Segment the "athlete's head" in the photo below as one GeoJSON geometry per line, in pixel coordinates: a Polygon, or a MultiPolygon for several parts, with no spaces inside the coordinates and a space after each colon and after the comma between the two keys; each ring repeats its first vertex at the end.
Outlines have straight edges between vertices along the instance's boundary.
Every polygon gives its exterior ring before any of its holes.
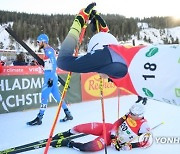
{"type": "Polygon", "coordinates": [[[43,48],[44,48],[44,44],[48,44],[49,40],[48,36],[45,34],[40,34],[37,38],[37,42],[38,44],[40,49],[43,48]]]}
{"type": "Polygon", "coordinates": [[[143,118],[144,116],[145,110],[144,105],[140,103],[138,103],[134,104],[130,109],[129,112],[130,116],[134,117],[135,118],[143,118]]]}
{"type": "Polygon", "coordinates": [[[118,45],[118,41],[117,40],[112,34],[105,32],[100,32],[96,34],[90,39],[88,46],[87,52],[90,52],[94,50],[102,49],[104,48],[103,46],[105,45],[114,44],[118,45]]]}

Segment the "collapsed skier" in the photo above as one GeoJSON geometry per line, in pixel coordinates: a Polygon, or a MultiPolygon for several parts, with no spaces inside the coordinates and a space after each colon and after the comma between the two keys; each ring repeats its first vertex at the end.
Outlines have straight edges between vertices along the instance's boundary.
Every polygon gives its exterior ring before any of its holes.
{"type": "MultiPolygon", "coordinates": [[[[45,111],[47,107],[49,95],[50,95],[51,92],[58,103],[60,102],[60,95],[58,85],[58,77],[56,72],[57,64],[56,66],[56,61],[55,52],[53,48],[49,46],[48,41],[49,43],[49,39],[47,35],[46,34],[42,34],[37,37],[37,42],[39,46],[39,49],[44,49],[45,56],[44,59],[44,64],[45,62],[44,69],[44,83],[42,89],[41,104],[39,112],[36,118],[33,120],[29,122],[27,122],[27,125],[32,125],[30,126],[37,125],[41,125],[42,123],[42,119],[45,111]]],[[[72,120],[73,118],[69,110],[68,109],[65,101],[63,101],[62,108],[64,109],[65,117],[62,119],[60,120],[63,121],[72,120]]]]}
{"type": "MultiPolygon", "coordinates": [[[[149,138],[150,132],[150,128],[148,125],[147,121],[144,117],[144,115],[145,109],[143,104],[139,103],[135,103],[130,109],[128,113],[122,117],[112,124],[110,123],[105,123],[106,127],[106,133],[107,143],[106,145],[112,145],[115,149],[119,151],[122,150],[130,150],[133,148],[139,148],[146,147],[150,145],[149,138]],[[140,140],[140,139],[135,141],[140,135],[145,136],[146,134],[146,137],[140,140]]],[[[68,137],[69,136],[80,133],[89,134],[93,134],[91,135],[99,136],[93,140],[86,143],[81,143],[72,141],[68,139],[61,140],[61,139],[56,142],[52,142],[51,145],[52,146],[57,148],[58,147],[66,146],[67,147],[76,149],[82,151],[89,152],[93,152],[98,151],[104,149],[105,146],[105,142],[103,136],[103,125],[102,123],[92,122],[93,123],[80,124],[65,132],[57,134],[54,138],[68,137]]]]}
{"type": "Polygon", "coordinates": [[[122,87],[126,89],[132,93],[144,97],[146,97],[175,104],[179,104],[180,100],[179,89],[180,82],[179,77],[180,72],[179,65],[180,49],[180,45],[170,45],[142,46],[126,47],[118,44],[118,42],[114,36],[109,33],[107,33],[109,30],[105,22],[102,18],[94,9],[96,3],[91,3],[85,9],[80,11],[78,15],[75,18],[69,32],[66,37],[62,44],[58,57],[57,62],[58,67],[64,70],[73,72],[82,73],[95,72],[100,73],[105,77],[110,78],[117,87],[122,87]],[[93,27],[93,31],[96,31],[96,21],[98,21],[100,33],[93,36],[90,40],[88,47],[88,53],[82,56],[78,57],[73,57],[74,50],[78,43],[80,32],[81,34],[82,27],[86,24],[89,19],[93,27]]]}

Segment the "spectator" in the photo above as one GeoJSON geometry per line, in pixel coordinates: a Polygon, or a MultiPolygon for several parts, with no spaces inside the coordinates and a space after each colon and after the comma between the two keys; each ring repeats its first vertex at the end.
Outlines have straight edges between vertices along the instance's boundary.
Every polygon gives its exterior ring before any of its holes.
{"type": "Polygon", "coordinates": [[[1,56],[1,58],[0,63],[3,65],[1,66],[5,66],[7,61],[7,57],[5,56],[1,56]]]}
{"type": "Polygon", "coordinates": [[[22,53],[17,54],[16,59],[13,63],[14,66],[24,66],[29,64],[25,62],[25,56],[23,52],[20,52],[22,53]]]}

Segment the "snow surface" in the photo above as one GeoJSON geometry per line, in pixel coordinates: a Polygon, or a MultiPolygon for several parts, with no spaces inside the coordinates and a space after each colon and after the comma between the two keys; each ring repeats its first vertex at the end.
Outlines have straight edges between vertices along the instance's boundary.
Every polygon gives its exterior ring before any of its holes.
{"type": "MultiPolygon", "coordinates": [[[[38,114],[38,109],[30,110],[22,112],[17,112],[5,114],[0,114],[0,151],[5,149],[39,140],[43,139],[48,137],[56,113],[57,107],[50,107],[46,110],[42,125],[38,126],[27,126],[25,122],[32,120],[38,114]]],[[[130,151],[121,151],[122,154],[138,154],[142,153],[151,154],[170,154],[168,153],[179,154],[180,152],[180,143],[170,144],[171,143],[161,144],[157,144],[154,138],[163,136],[168,137],[180,137],[180,130],[179,119],[180,107],[162,102],[151,100],[149,100],[146,106],[146,111],[145,116],[148,121],[151,128],[162,122],[166,123],[162,125],[153,130],[154,142],[152,146],[148,148],[144,149],[133,149],[130,151]]],[[[101,100],[91,101],[68,105],[74,117],[74,120],[63,123],[58,122],[55,129],[54,134],[67,130],[78,124],[90,122],[102,122],[101,105],[101,100]]],[[[105,99],[105,121],[113,123],[118,117],[118,110],[117,112],[118,104],[118,97],[113,98],[105,99]]],[[[120,97],[120,117],[127,113],[129,109],[136,100],[138,96],[132,95],[128,96],[124,96],[120,97]]],[[[84,153],[73,149],[65,147],[59,148],[54,148],[50,147],[48,154],[79,154],[84,153]]],[[[41,154],[44,152],[44,148],[40,149],[34,150],[27,152],[23,152],[29,154],[41,154]]],[[[77,141],[86,142],[94,138],[94,136],[87,136],[82,138],[76,139],[77,141]]],[[[115,154],[119,152],[114,149],[110,146],[107,147],[108,154],[115,154]]],[[[101,154],[106,153],[102,150],[98,152],[94,152],[94,154],[101,154]]],[[[64,117],[64,113],[62,109],[59,118],[64,117]]]]}

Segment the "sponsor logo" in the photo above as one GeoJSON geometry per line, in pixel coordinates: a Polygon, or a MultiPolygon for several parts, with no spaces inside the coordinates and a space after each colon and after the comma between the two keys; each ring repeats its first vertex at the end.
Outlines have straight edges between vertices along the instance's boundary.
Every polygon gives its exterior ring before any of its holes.
{"type": "Polygon", "coordinates": [[[180,97],[180,88],[175,88],[175,91],[176,97],[180,97]]]}
{"type": "Polygon", "coordinates": [[[98,146],[101,150],[102,147],[102,143],[99,141],[97,141],[98,146]]]}
{"type": "Polygon", "coordinates": [[[151,48],[146,54],[146,57],[151,57],[155,55],[158,51],[158,48],[157,47],[153,47],[155,48],[151,48]]]}
{"type": "MultiPolygon", "coordinates": [[[[94,75],[88,78],[85,83],[84,86],[85,91],[90,95],[97,97],[101,96],[100,95],[100,81],[98,73],[97,75],[94,75]]],[[[107,79],[103,79],[103,92],[104,96],[107,96],[113,93],[117,89],[115,85],[111,82],[108,82],[107,79]]]]}
{"type": "Polygon", "coordinates": [[[127,119],[127,123],[132,127],[136,127],[137,126],[137,122],[131,118],[129,116],[127,119]]]}
{"type": "Polygon", "coordinates": [[[154,139],[152,133],[148,132],[148,133],[143,134],[139,136],[138,141],[141,146],[141,147],[145,148],[150,147],[153,143],[154,142],[153,139],[154,139]]]}
{"type": "Polygon", "coordinates": [[[146,88],[142,88],[142,89],[146,96],[150,97],[154,97],[154,95],[150,90],[146,88]]]}

